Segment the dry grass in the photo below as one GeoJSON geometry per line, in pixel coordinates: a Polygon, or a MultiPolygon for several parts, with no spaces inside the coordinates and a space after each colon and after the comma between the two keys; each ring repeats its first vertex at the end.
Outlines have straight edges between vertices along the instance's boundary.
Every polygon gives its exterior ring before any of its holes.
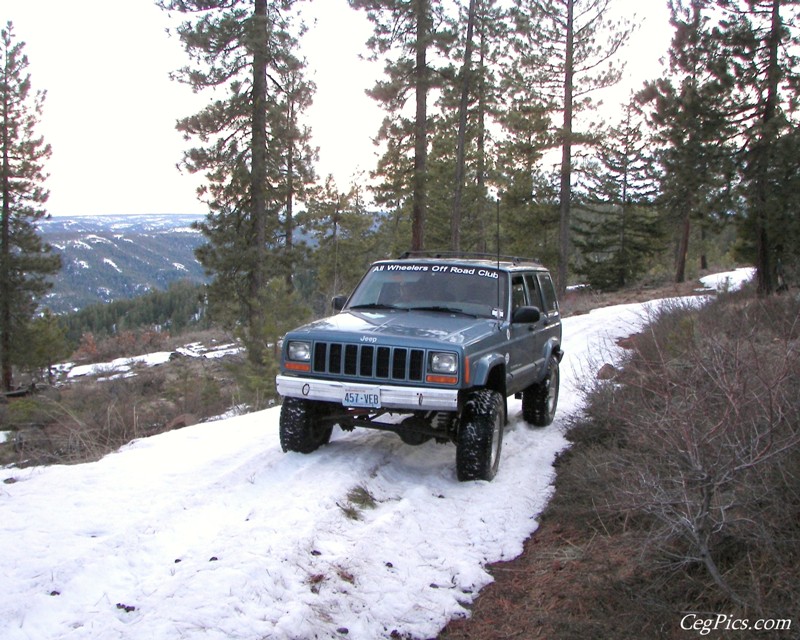
{"type": "MultiPolygon", "coordinates": [[[[133,440],[189,425],[223,413],[241,401],[240,387],[235,375],[241,364],[237,357],[223,359],[179,358],[155,367],[140,366],[134,369],[135,375],[127,377],[106,372],[100,377],[87,376],[39,394],[13,399],[0,407],[0,423],[3,429],[13,431],[13,437],[0,447],[0,464],[34,465],[58,463],[66,464],[95,460],[133,440]]],[[[178,345],[195,341],[210,345],[214,340],[225,341],[220,335],[212,333],[185,337],[178,345]]],[[[160,345],[166,349],[170,343],[166,341],[160,345]]]]}

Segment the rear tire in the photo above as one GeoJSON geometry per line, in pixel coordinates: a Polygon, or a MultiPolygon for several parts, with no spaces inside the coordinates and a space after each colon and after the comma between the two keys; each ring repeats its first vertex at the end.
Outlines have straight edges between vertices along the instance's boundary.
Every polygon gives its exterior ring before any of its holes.
{"type": "Polygon", "coordinates": [[[501,393],[487,389],[480,389],[470,393],[464,406],[460,427],[457,438],[456,468],[459,481],[482,480],[492,481],[498,471],[505,423],[505,404],[501,393]]]}
{"type": "Polygon", "coordinates": [[[281,409],[279,429],[281,447],[284,452],[291,452],[310,453],[329,442],[331,437],[333,426],[324,420],[327,410],[326,404],[298,398],[285,397],[281,409]]]}
{"type": "Polygon", "coordinates": [[[559,362],[555,356],[550,356],[547,373],[542,381],[529,387],[523,391],[522,400],[522,407],[523,419],[532,425],[544,427],[552,423],[555,416],[558,401],[560,382],[559,362]]]}

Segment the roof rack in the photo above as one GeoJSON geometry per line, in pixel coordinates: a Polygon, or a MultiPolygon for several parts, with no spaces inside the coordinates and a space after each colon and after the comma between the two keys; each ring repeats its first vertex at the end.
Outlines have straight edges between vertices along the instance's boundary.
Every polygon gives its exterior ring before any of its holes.
{"type": "Polygon", "coordinates": [[[398,259],[423,258],[432,258],[436,259],[441,258],[470,259],[483,259],[495,261],[504,261],[511,262],[515,264],[532,262],[540,265],[539,259],[517,256],[501,255],[490,253],[470,252],[448,251],[406,251],[400,255],[398,259]]]}

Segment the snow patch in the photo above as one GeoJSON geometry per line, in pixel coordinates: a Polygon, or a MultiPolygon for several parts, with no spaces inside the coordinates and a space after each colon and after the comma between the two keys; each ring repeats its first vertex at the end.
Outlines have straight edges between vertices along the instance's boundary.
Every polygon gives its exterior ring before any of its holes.
{"type": "Polygon", "coordinates": [[[700,278],[701,284],[707,289],[718,291],[735,291],[754,278],[756,270],[752,267],[744,267],[732,271],[710,275],[700,278]]]}
{"type": "Polygon", "coordinates": [[[108,239],[104,237],[93,234],[87,234],[85,237],[87,241],[88,241],[94,244],[106,244],[113,245],[114,243],[108,239]]]}
{"type": "Polygon", "coordinates": [[[54,368],[57,372],[69,379],[87,376],[100,376],[98,380],[106,380],[123,375],[127,378],[135,374],[135,367],[152,367],[166,363],[176,354],[187,357],[215,359],[239,354],[243,351],[242,347],[234,343],[229,343],[207,347],[200,343],[192,343],[173,351],[163,351],[131,357],[118,358],[107,362],[82,365],[76,365],[72,363],[64,363],[54,368]]]}
{"type": "Polygon", "coordinates": [[[119,273],[122,273],[122,271],[111,259],[107,258],[103,258],[103,263],[109,265],[119,273]]]}

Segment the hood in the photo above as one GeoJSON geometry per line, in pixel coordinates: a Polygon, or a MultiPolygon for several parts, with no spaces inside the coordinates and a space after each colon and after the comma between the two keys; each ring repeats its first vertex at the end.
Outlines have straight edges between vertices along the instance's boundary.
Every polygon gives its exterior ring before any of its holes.
{"type": "Polygon", "coordinates": [[[292,331],[291,335],[314,334],[310,337],[316,339],[359,342],[364,338],[375,338],[374,342],[381,344],[392,344],[395,338],[401,338],[405,340],[429,340],[457,345],[467,344],[497,331],[497,320],[436,312],[394,310],[390,311],[347,311],[310,323],[292,331]]]}

